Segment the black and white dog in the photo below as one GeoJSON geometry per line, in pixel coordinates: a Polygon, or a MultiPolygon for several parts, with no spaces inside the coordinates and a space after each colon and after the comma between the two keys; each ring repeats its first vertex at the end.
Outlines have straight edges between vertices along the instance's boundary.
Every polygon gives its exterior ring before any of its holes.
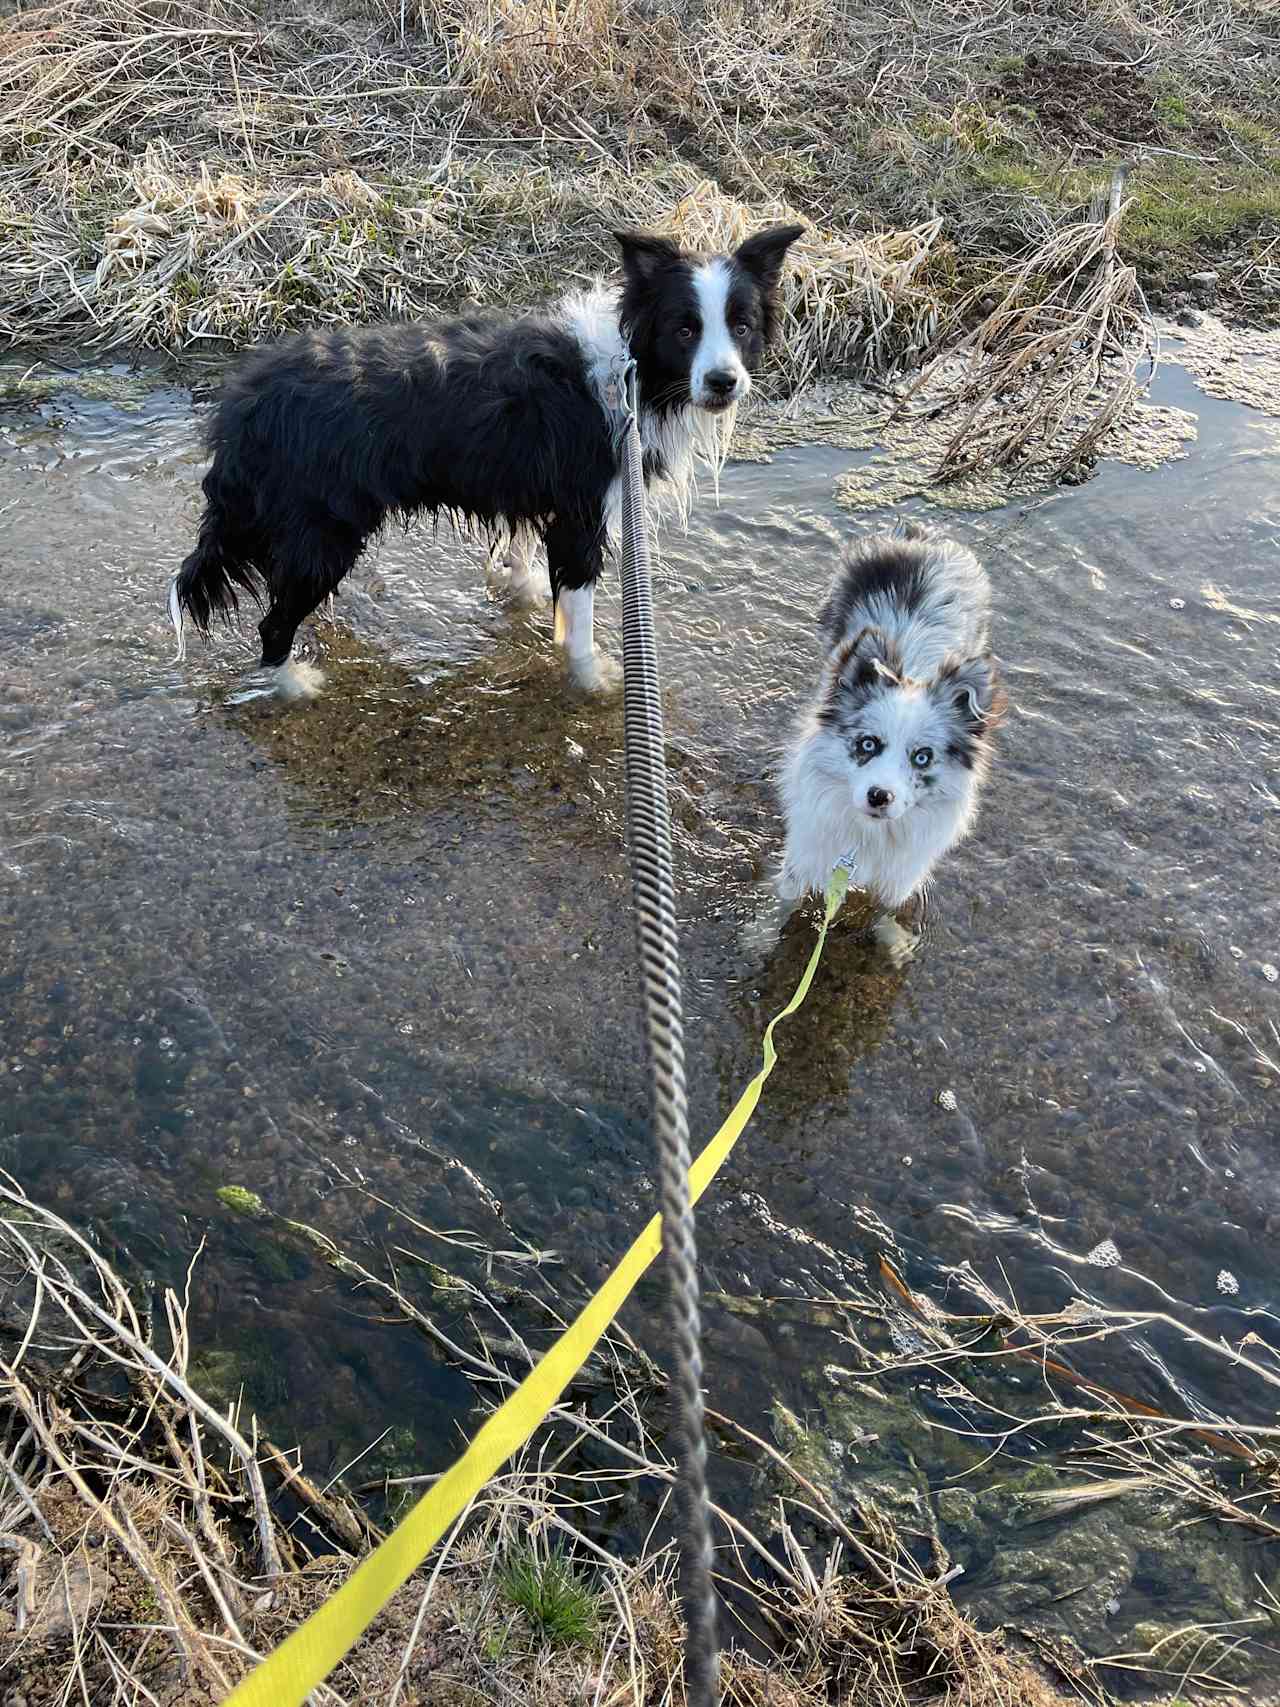
{"type": "Polygon", "coordinates": [[[196,547],[173,581],[168,604],[183,656],[183,613],[206,635],[213,615],[232,616],[241,589],[267,606],[261,623],[262,661],[284,697],[313,693],[322,680],[313,668],[290,663],[297,627],[333,592],[386,521],[426,510],[510,543],[514,593],[528,593],[533,546],[545,543],[559,639],[575,682],[594,690],[617,678],[616,666],[596,653],[593,640],[593,590],[620,519],[621,379],[630,359],[636,362],[646,477],[664,484],[680,508],[687,506],[696,464],[723,460],[722,419],[744,396],[777,324],[779,283],[787,250],[804,228],[785,224],[752,236],[730,255],[694,255],[663,236],[617,233],[624,268],[621,289],[597,286],[520,317],[476,311],[436,323],[407,323],[297,334],[251,355],[228,381],[207,435],[214,461],[203,483],[206,504],[196,547]]]}
{"type": "Polygon", "coordinates": [[[906,957],[915,942],[890,916],[925,886],[935,865],[974,825],[981,786],[992,760],[993,736],[1008,706],[999,664],[989,648],[991,592],[988,576],[969,550],[915,523],[894,534],[881,534],[848,551],[818,617],[826,655],[818,691],[795,733],[783,766],[780,791],[786,820],[786,843],[777,889],[784,902],[825,889],[835,863],[849,856],[853,884],[869,892],[887,912],[877,921],[877,933],[896,961],[906,957]]]}

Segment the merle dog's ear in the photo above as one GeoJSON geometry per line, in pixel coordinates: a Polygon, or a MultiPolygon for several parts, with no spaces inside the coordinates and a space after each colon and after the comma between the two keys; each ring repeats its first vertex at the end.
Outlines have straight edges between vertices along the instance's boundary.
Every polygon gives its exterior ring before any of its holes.
{"type": "Polygon", "coordinates": [[[901,676],[901,662],[887,635],[880,627],[865,627],[854,639],[845,643],[834,655],[833,664],[837,686],[860,695],[867,695],[878,682],[897,684],[901,676]]]}
{"type": "Polygon", "coordinates": [[[994,729],[1003,718],[1008,702],[1002,679],[999,661],[991,652],[961,660],[951,660],[941,669],[933,689],[935,697],[962,719],[971,731],[978,732],[994,729]]]}
{"type": "Polygon", "coordinates": [[[621,250],[623,270],[628,279],[643,282],[650,281],[681,258],[681,251],[678,244],[669,238],[634,230],[622,230],[612,233],[621,250]]]}
{"type": "Polygon", "coordinates": [[[772,292],[779,282],[787,251],[804,233],[805,227],[799,224],[784,224],[770,227],[745,240],[734,253],[734,261],[756,280],[765,291],[772,292]]]}

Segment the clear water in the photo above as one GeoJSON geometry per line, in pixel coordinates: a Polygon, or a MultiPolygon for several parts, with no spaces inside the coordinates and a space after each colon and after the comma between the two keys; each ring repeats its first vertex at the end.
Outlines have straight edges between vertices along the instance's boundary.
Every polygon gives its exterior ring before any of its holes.
{"type": "MultiPolygon", "coordinates": [[[[436,1468],[453,1454],[467,1387],[321,1264],[271,1249],[214,1194],[240,1184],[379,1265],[396,1244],[448,1265],[453,1247],[407,1230],[354,1188],[359,1183],[434,1229],[558,1249],[578,1283],[592,1285],[651,1210],[646,1101],[622,826],[620,705],[582,703],[560,683],[545,626],[510,619],[487,591],[473,552],[424,528],[388,540],[341,595],[341,629],[317,625],[331,688],[317,704],[283,708],[241,692],[254,656],[246,634],[173,661],[163,591],[192,537],[202,465],[187,391],[144,384],[126,404],[78,397],[74,384],[51,404],[0,411],[0,1156],[22,1183],[167,1280],[207,1241],[193,1285],[196,1338],[234,1348],[253,1400],[324,1472],[390,1426],[402,1458],[436,1468]]],[[[1201,437],[1188,458],[1150,473],[1109,465],[1089,484],[995,511],[943,518],[990,566],[1014,707],[977,835],[940,873],[928,946],[904,976],[889,973],[852,928],[838,933],[757,1118],[711,1196],[701,1223],[708,1285],[729,1295],[864,1291],[882,1250],[925,1293],[967,1263],[1034,1312],[1077,1297],[1171,1312],[1210,1336],[1276,1335],[1280,1017],[1280,609],[1280,446],[1274,424],[1165,370],[1158,399],[1197,410],[1201,437]],[[1119,1262],[1088,1260],[1109,1239],[1119,1262]]],[[[779,834],[764,774],[815,669],[811,616],[842,536],[871,523],[836,506],[832,483],[859,455],[818,447],[728,469],[719,511],[704,501],[687,540],[666,540],[659,618],[676,814],[695,1137],[709,1135],[755,1066],[762,1023],[788,996],[808,946],[801,929],[766,962],[738,945],[779,834]]],[[[714,1402],[757,1424],[777,1391],[804,1392],[818,1350],[783,1326],[712,1310],[709,1335],[714,1402]]],[[[1245,1409],[1256,1401],[1171,1335],[1092,1368],[1158,1404],[1245,1409]]],[[[617,599],[609,589],[600,628],[617,645],[617,599]]],[[[648,1288],[629,1319],[641,1327],[658,1294],[648,1288]]]]}

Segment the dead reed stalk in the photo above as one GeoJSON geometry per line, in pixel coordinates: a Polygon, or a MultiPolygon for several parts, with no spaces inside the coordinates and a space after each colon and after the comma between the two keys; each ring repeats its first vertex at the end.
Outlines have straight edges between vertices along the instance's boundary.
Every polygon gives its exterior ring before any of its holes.
{"type": "Polygon", "coordinates": [[[1123,174],[1115,173],[1107,201],[1084,222],[1053,233],[1046,241],[962,299],[939,339],[940,347],[902,400],[898,410],[955,421],[938,469],[938,479],[953,480],[991,468],[1035,468],[1051,478],[1080,473],[1096,454],[1100,441],[1140,397],[1155,363],[1152,327],[1133,267],[1121,263],[1116,248],[1123,212],[1123,174]],[[984,311],[973,330],[954,335],[980,309],[984,311]]]}

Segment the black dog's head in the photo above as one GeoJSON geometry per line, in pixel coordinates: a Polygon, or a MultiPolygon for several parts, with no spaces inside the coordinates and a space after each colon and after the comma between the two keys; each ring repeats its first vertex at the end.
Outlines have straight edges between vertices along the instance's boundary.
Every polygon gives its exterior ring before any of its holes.
{"type": "Polygon", "coordinates": [[[748,394],[753,373],[776,332],[779,283],[787,250],[803,233],[804,227],[796,224],[772,226],[745,241],[731,254],[704,256],[685,251],[670,238],[630,231],[614,234],[622,250],[624,280],[620,320],[637,364],[641,395],[652,409],[676,409],[691,403],[710,412],[721,412],[748,394]]]}

